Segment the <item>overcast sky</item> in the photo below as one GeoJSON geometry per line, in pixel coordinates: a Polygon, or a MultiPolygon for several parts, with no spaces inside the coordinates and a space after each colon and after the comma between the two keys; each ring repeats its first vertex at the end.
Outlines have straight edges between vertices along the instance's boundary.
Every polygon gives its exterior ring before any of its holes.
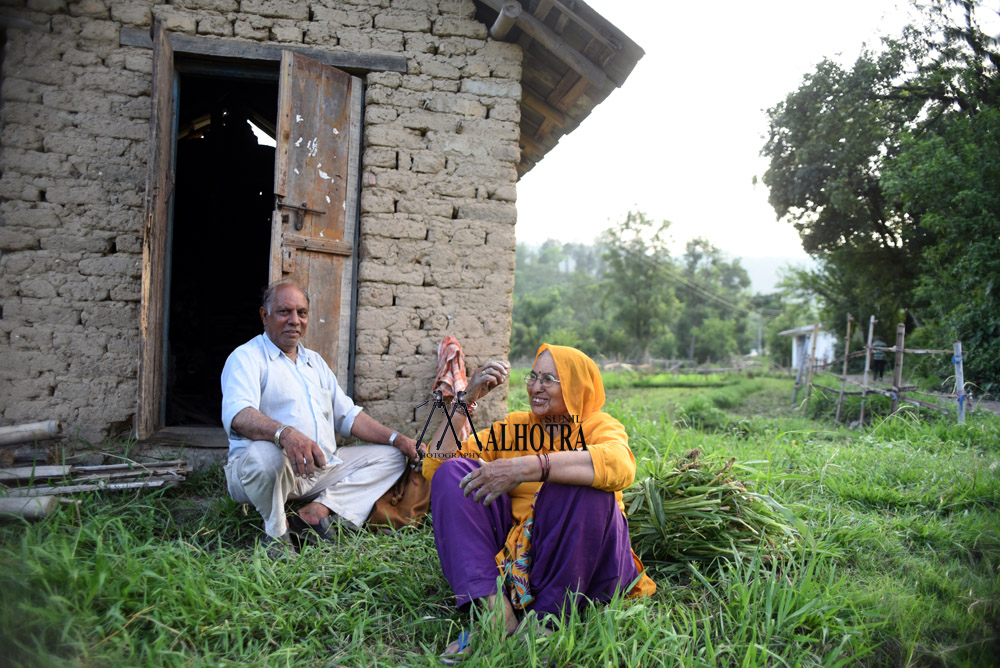
{"type": "Polygon", "coordinates": [[[764,185],[751,182],[767,168],[759,154],[767,130],[766,109],[781,101],[824,56],[852,64],[865,42],[878,46],[879,34],[897,34],[906,21],[909,4],[895,0],[763,0],[754,3],[732,0],[711,3],[652,0],[587,0],[588,4],[637,42],[646,52],[623,87],[614,91],[573,133],[563,139],[518,185],[517,241],[538,244],[549,238],[587,243],[633,208],[643,210],[656,220],[669,219],[678,252],[689,239],[702,235],[733,258],[775,257],[806,258],[792,225],[776,222],[764,185]]]}

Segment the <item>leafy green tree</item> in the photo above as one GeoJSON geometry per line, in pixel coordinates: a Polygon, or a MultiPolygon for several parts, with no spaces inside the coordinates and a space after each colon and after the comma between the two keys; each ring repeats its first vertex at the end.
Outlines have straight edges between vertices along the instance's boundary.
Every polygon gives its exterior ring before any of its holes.
{"type": "MultiPolygon", "coordinates": [[[[1000,389],[1000,109],[987,107],[972,115],[957,114],[941,133],[905,138],[902,155],[885,171],[886,192],[896,197],[937,237],[937,243],[925,249],[916,295],[927,317],[927,338],[939,348],[958,338],[969,353],[965,362],[966,374],[990,392],[1000,389]]],[[[938,371],[947,377],[950,364],[940,359],[938,371]]]]}
{"type": "Polygon", "coordinates": [[[780,306],[779,312],[765,321],[763,336],[772,363],[784,367],[791,367],[792,338],[785,336],[780,336],[780,332],[817,322],[818,318],[817,301],[812,290],[801,285],[802,270],[785,268],[780,274],[776,292],[760,299],[765,300],[770,306],[761,306],[761,313],[774,314],[773,306],[780,306]]]}
{"type": "Polygon", "coordinates": [[[736,331],[739,321],[731,318],[709,317],[702,322],[694,331],[694,338],[696,342],[694,353],[696,359],[708,361],[717,361],[724,360],[736,354],[738,350],[736,331]]]}
{"type": "Polygon", "coordinates": [[[557,343],[551,339],[555,332],[559,332],[563,341],[567,340],[566,332],[571,329],[575,320],[572,308],[562,299],[562,289],[558,285],[536,290],[515,300],[512,317],[515,324],[512,328],[511,345],[511,356],[517,359],[531,358],[542,342],[557,343]]]}
{"type": "Polygon", "coordinates": [[[554,240],[547,240],[538,250],[519,243],[516,253],[516,262],[513,319],[511,335],[511,356],[515,359],[528,359],[534,354],[539,344],[545,342],[571,345],[595,354],[599,349],[588,334],[591,321],[605,317],[601,302],[598,271],[600,266],[599,254],[594,247],[576,244],[563,244],[554,240]]]}
{"type": "Polygon", "coordinates": [[[954,335],[981,351],[969,356],[968,377],[983,386],[1000,385],[1000,334],[992,276],[997,275],[1000,237],[997,233],[997,115],[1000,104],[1000,52],[996,38],[982,30],[976,18],[982,4],[971,0],[932,0],[923,7],[924,24],[908,27],[898,39],[886,40],[882,53],[864,52],[850,69],[824,60],[799,88],[769,112],[771,128],[762,152],[771,162],[764,176],[776,214],[797,226],[805,248],[819,261],[818,268],[795,276],[799,288],[821,299],[823,321],[838,331],[848,311],[857,314],[875,313],[884,323],[903,317],[909,329],[924,326],[918,336],[930,347],[941,347],[954,335]]]}
{"type": "Polygon", "coordinates": [[[700,362],[710,359],[721,360],[742,350],[749,351],[752,338],[747,317],[751,312],[748,302],[749,296],[750,278],[738,259],[729,261],[720,250],[704,238],[697,238],[687,242],[685,252],[673,276],[679,283],[678,292],[682,302],[682,311],[675,329],[677,344],[683,354],[700,362]],[[703,324],[712,319],[734,322],[732,329],[722,338],[714,328],[710,336],[703,338],[710,330],[701,331],[703,324]]]}
{"type": "Polygon", "coordinates": [[[610,315],[628,337],[626,353],[630,358],[648,359],[651,344],[663,333],[675,318],[677,302],[673,286],[665,277],[670,260],[666,235],[669,225],[669,221],[663,221],[658,225],[641,212],[628,212],[624,221],[603,233],[600,240],[605,268],[603,284],[610,315]]]}
{"type": "Polygon", "coordinates": [[[630,345],[630,340],[624,331],[610,320],[594,320],[587,329],[587,339],[581,349],[589,355],[621,358],[626,355],[630,345]]]}
{"type": "Polygon", "coordinates": [[[674,333],[671,329],[666,329],[651,343],[650,353],[655,357],[661,359],[675,359],[678,355],[678,346],[676,337],[674,333]]]}
{"type": "Polygon", "coordinates": [[[817,294],[828,300],[837,297],[826,314],[834,321],[842,320],[848,310],[869,307],[875,312],[891,312],[910,302],[918,274],[918,259],[929,235],[885,196],[879,179],[884,162],[899,153],[898,137],[922,112],[924,101],[894,87],[920,49],[911,41],[889,41],[883,53],[864,52],[848,70],[829,60],[822,61],[797,90],[769,111],[770,129],[762,154],[771,161],[762,181],[769,187],[769,200],[779,218],[790,221],[800,233],[804,249],[819,261],[819,267],[809,273],[817,294]]]}

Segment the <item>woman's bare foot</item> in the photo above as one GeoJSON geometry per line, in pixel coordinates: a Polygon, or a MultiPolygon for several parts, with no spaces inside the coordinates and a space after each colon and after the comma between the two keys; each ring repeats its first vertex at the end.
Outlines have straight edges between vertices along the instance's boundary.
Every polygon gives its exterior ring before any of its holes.
{"type": "Polygon", "coordinates": [[[472,635],[472,631],[463,631],[452,641],[451,641],[441,654],[441,663],[447,666],[452,666],[461,661],[468,655],[469,649],[472,645],[471,641],[472,635]]]}
{"type": "Polygon", "coordinates": [[[508,598],[500,593],[498,593],[486,599],[489,611],[494,611],[499,601],[502,602],[505,628],[506,635],[510,635],[514,633],[518,626],[518,621],[511,604],[508,598]]]}
{"type": "MultiPolygon", "coordinates": [[[[440,657],[440,661],[446,665],[453,665],[463,660],[471,650],[472,631],[463,630],[456,639],[447,645],[440,657]]],[[[487,610],[491,611],[495,610],[497,605],[502,605],[504,619],[505,635],[511,635],[518,629],[518,621],[509,599],[500,592],[491,596],[477,600],[485,603],[487,610]]]]}

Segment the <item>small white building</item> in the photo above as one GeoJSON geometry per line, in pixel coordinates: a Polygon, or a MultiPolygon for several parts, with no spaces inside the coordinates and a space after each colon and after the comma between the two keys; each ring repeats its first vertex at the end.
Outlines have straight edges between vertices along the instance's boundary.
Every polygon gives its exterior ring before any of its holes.
{"type": "MultiPolygon", "coordinates": [[[[793,337],[792,352],[792,368],[798,368],[808,360],[812,348],[812,338],[816,325],[811,324],[804,326],[779,332],[779,335],[793,337]]],[[[835,349],[836,339],[834,335],[822,329],[818,329],[815,352],[816,363],[828,363],[836,358],[835,349]]]]}

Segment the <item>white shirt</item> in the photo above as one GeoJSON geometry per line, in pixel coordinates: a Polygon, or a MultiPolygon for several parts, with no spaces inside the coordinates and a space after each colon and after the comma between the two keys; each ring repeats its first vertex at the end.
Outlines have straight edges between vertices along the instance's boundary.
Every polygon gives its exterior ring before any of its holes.
{"type": "Polygon", "coordinates": [[[232,420],[244,408],[251,407],[282,424],[290,425],[315,441],[324,451],[330,464],[340,460],[330,459],[336,450],[336,433],[348,438],[356,416],[362,411],[341,389],[333,372],[319,354],[298,343],[297,360],[292,362],[264,333],[236,349],[227,359],[221,378],[223,396],[222,409],[223,425],[229,436],[231,460],[250,444],[251,440],[233,431],[232,420]]]}

